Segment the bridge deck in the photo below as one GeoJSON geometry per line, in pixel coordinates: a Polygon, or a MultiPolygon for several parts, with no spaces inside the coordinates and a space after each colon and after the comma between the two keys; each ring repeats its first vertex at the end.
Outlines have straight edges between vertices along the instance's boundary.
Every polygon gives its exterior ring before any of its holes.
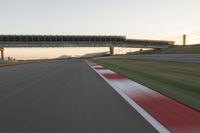
{"type": "Polygon", "coordinates": [[[44,35],[45,36],[39,35],[0,35],[0,47],[107,47],[111,45],[112,45],[116,47],[139,47],[158,48],[163,48],[174,44],[174,42],[170,41],[165,41],[145,40],[126,39],[126,36],[64,36],[48,35],[50,36],[44,35]]]}

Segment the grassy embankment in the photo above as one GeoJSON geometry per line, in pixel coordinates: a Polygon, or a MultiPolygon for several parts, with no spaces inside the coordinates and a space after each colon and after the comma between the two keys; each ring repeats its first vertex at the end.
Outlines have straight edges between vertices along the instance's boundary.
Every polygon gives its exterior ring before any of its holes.
{"type": "Polygon", "coordinates": [[[166,49],[156,50],[151,50],[139,51],[131,53],[128,54],[200,54],[200,44],[196,45],[187,45],[183,46],[179,45],[173,46],[166,49]]]}
{"type": "Polygon", "coordinates": [[[95,60],[95,62],[113,70],[122,74],[133,80],[150,88],[179,101],[183,103],[200,111],[200,63],[192,63],[176,62],[154,61],[131,60],[126,59],[106,59],[102,60],[95,60]]]}

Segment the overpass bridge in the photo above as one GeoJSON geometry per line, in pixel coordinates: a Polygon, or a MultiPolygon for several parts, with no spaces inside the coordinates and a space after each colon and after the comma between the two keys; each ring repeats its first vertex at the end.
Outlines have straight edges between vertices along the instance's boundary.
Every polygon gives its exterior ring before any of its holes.
{"type": "Polygon", "coordinates": [[[175,43],[172,41],[167,41],[149,40],[145,40],[127,39],[126,36],[72,36],[52,35],[0,35],[0,45],[1,57],[3,60],[4,54],[4,48],[9,48],[28,47],[26,48],[35,47],[109,47],[111,55],[113,55],[114,51],[114,47],[118,47],[137,48],[150,48],[161,49],[169,47],[175,43]]]}

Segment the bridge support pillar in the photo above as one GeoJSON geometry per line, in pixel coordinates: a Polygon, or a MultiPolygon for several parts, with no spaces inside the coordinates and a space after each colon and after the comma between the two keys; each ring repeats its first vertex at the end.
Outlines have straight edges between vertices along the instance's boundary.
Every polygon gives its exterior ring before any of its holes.
{"type": "Polygon", "coordinates": [[[0,48],[1,56],[1,60],[4,60],[4,48],[0,48]]]}
{"type": "Polygon", "coordinates": [[[113,56],[114,54],[114,46],[112,44],[110,47],[110,55],[113,56]]]}
{"type": "Polygon", "coordinates": [[[183,45],[186,45],[186,34],[184,34],[183,37],[183,45]]]}

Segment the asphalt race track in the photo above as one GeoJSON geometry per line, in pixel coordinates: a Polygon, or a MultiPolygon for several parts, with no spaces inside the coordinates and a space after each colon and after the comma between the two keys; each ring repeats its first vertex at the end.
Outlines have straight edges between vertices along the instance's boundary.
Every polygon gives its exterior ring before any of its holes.
{"type": "Polygon", "coordinates": [[[0,70],[0,133],[143,133],[147,132],[149,133],[158,132],[138,113],[112,88],[94,71],[82,60],[71,60],[69,61],[54,61],[39,63],[6,67],[1,67],[0,70]]]}

